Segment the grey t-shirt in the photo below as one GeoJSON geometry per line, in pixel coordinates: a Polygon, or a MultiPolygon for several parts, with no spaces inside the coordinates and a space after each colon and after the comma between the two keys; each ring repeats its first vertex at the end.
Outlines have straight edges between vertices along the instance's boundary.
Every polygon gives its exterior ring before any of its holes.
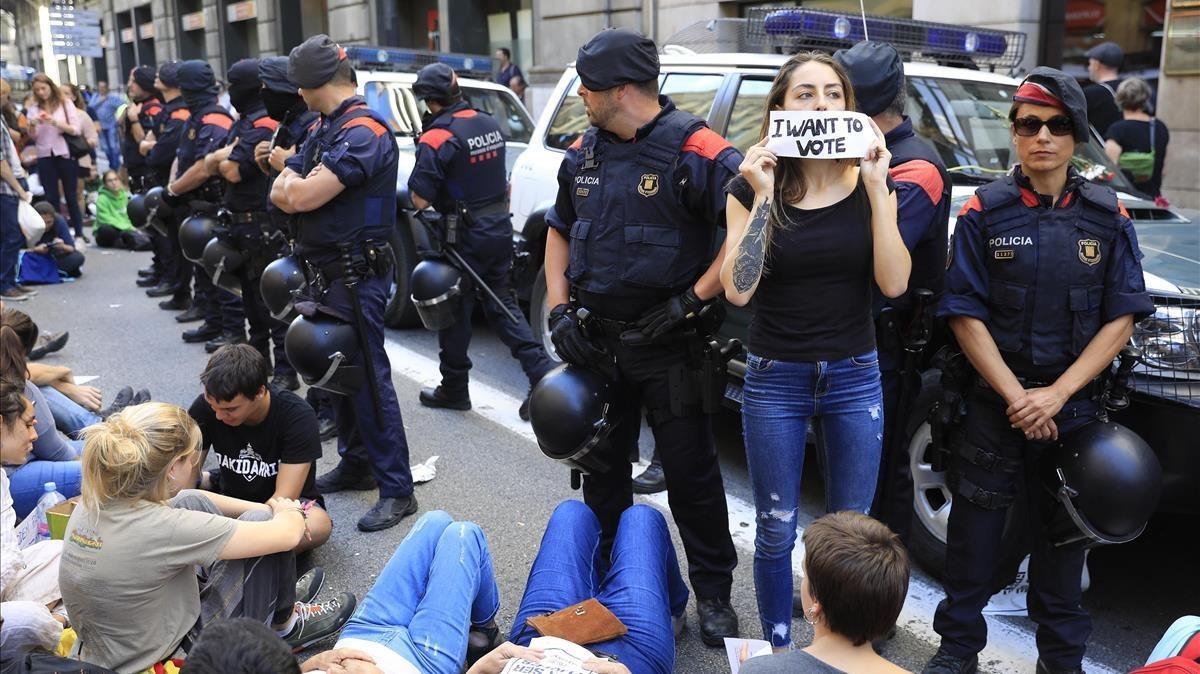
{"type": "Polygon", "coordinates": [[[753,658],[746,661],[739,670],[740,674],[847,674],[843,671],[827,664],[802,650],[794,650],[789,652],[753,658]]]}
{"type": "Polygon", "coordinates": [[[66,528],[59,580],[63,598],[82,645],[81,659],[125,673],[142,671],[172,654],[200,616],[200,600],[196,566],[213,564],[234,532],[237,521],[225,517],[141,501],[137,504],[111,503],[94,515],[81,503],[73,513],[66,528]]]}

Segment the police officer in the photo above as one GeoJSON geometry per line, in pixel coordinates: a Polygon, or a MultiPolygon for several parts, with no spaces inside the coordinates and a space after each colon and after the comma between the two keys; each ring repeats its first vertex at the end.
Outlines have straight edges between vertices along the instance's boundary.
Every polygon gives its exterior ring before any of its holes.
{"type": "Polygon", "coordinates": [[[715,230],[724,223],[725,201],[723,186],[737,174],[742,155],[697,117],[677,109],[668,97],[658,95],[659,58],[653,41],[625,28],[602,30],[579,50],[576,66],[580,79],[579,92],[592,127],[569,148],[559,170],[557,204],[550,210],[545,265],[553,344],[566,362],[613,370],[622,394],[621,422],[609,437],[608,470],[584,476],[584,497],[603,525],[605,550],[610,546],[621,514],[632,503],[630,454],[636,452],[641,409],[644,405],[664,467],[670,505],[688,557],[690,579],[698,600],[701,637],[709,646],[720,646],[724,637],[737,636],[738,620],[728,600],[737,557],[729,534],[727,507],[709,419],[693,390],[690,357],[697,343],[695,316],[720,293],[720,256],[713,260],[715,230]]]}
{"type": "MultiPolygon", "coordinates": [[[[188,60],[179,66],[180,88],[190,116],[176,156],[175,176],[165,190],[166,198],[174,210],[214,216],[221,197],[221,178],[211,173],[205,157],[223,145],[234,123],[230,114],[217,103],[217,85],[211,66],[203,60],[188,60]]],[[[222,336],[233,337],[222,331],[222,316],[237,315],[239,326],[242,321],[240,303],[232,293],[215,287],[207,274],[201,271],[189,274],[194,278],[196,303],[204,308],[203,322],[199,327],[183,332],[182,339],[189,343],[205,342],[222,336]]]]}
{"type": "Polygon", "coordinates": [[[370,473],[378,484],[380,499],[358,522],[359,530],[374,531],[392,527],[417,509],[410,470],[407,441],[384,346],[384,313],[391,285],[392,255],[387,244],[395,226],[395,192],[399,154],[386,122],[370,110],[356,92],[355,75],[344,50],[325,35],[317,35],[291,50],[288,74],[309,107],[325,116],[321,128],[309,135],[301,151],[287,160],[283,173],[273,182],[271,199],[282,211],[297,214],[295,250],[316,273],[310,283],[320,286],[319,311],[356,324],[368,352],[356,354],[361,366],[369,363],[374,383],[338,400],[339,465],[322,480],[327,487],[348,488],[357,485],[370,473]],[[353,292],[345,283],[343,255],[362,260],[368,268],[353,292]]]}
{"type": "MultiPolygon", "coordinates": [[[[127,170],[130,188],[134,194],[142,194],[154,185],[153,174],[140,150],[141,141],[153,130],[155,118],[162,110],[161,94],[154,88],[155,70],[149,66],[138,66],[130,70],[127,86],[130,101],[119,121],[120,126],[122,161],[127,170]]],[[[139,270],[138,286],[148,288],[158,285],[162,279],[165,262],[160,252],[160,240],[166,241],[155,229],[150,228],[149,232],[154,245],[153,263],[149,269],[139,270]]]]}
{"type": "MultiPolygon", "coordinates": [[[[446,64],[436,63],[422,67],[412,88],[415,96],[425,101],[430,113],[424,122],[408,184],[413,204],[420,210],[432,205],[441,215],[462,216],[456,250],[504,304],[511,316],[523,316],[511,290],[512,230],[508,207],[504,135],[494,117],[464,102],[455,72],[446,64]]],[[[474,293],[465,291],[455,324],[439,331],[441,385],[421,390],[419,400],[424,406],[465,410],[471,407],[467,381],[471,363],[467,352],[470,343],[474,293]]],[[[519,360],[531,387],[554,367],[541,344],[534,340],[528,322],[511,320],[493,301],[484,301],[483,308],[488,321],[514,357],[519,360]]],[[[519,410],[521,419],[528,420],[528,395],[519,410]]],[[[462,283],[473,283],[467,275],[462,283]]]]}
{"type": "Polygon", "coordinates": [[[899,230],[913,262],[907,292],[896,299],[886,299],[876,287],[873,296],[885,418],[883,456],[872,514],[905,539],[911,522],[912,485],[904,429],[907,417],[907,402],[921,390],[917,359],[909,350],[920,348],[911,343],[914,331],[922,332],[912,321],[920,319],[913,292],[921,288],[936,296],[941,292],[944,280],[948,220],[952,184],[941,159],[929,144],[915,135],[911,121],[904,113],[906,90],[902,59],[896,49],[888,43],[863,41],[849,49],[839,50],[834,56],[850,77],[859,111],[872,117],[883,133],[891,156],[889,174],[896,186],[899,230]]]}
{"type": "Polygon", "coordinates": [[[976,672],[978,652],[986,645],[986,624],[981,612],[990,594],[1008,509],[1022,490],[1029,503],[1032,545],[1029,569],[1029,615],[1038,623],[1039,673],[1079,672],[1092,622],[1081,604],[1082,549],[1051,546],[1044,525],[1051,497],[1032,474],[1038,456],[1058,438],[1103,418],[1096,399],[1098,378],[1130,338],[1134,323],[1154,310],[1145,290],[1136,236],[1130,219],[1111,188],[1088,182],[1069,165],[1077,143],[1087,142],[1089,129],[1084,94],[1074,79],[1057,70],[1039,66],[1019,85],[1009,115],[1019,164],[1010,175],[978,189],[959,214],[951,249],[945,292],[938,308],[978,376],[966,392],[966,420],[953,442],[949,482],[955,495],[949,522],[944,584],[946,597],[938,606],[933,626],[941,636],[941,646],[924,671],[928,674],[976,672]]]}
{"type": "MultiPolygon", "coordinates": [[[[153,121],[153,132],[144,137],[139,148],[152,175],[151,181],[156,185],[164,186],[170,181],[172,168],[191,113],[179,87],[178,72],[179,62],[170,61],[159,67],[153,86],[163,95],[163,106],[153,121]]],[[[180,323],[200,320],[203,316],[203,307],[195,307],[191,302],[190,282],[191,266],[182,256],[176,230],[181,215],[159,213],[168,234],[160,240],[158,251],[165,261],[161,283],[145,292],[150,297],[173,296],[159,304],[161,309],[174,311],[187,310],[175,317],[180,323]]]]}

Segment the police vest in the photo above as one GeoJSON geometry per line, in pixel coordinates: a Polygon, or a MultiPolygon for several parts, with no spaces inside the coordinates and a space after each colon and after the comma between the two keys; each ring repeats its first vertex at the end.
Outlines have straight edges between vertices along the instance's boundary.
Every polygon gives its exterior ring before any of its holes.
{"type": "Polygon", "coordinates": [[[433,200],[434,208],[442,213],[453,213],[456,202],[464,202],[469,209],[500,203],[505,200],[507,181],[505,155],[505,141],[498,123],[488,114],[474,109],[463,103],[445,110],[432,121],[422,136],[423,140],[434,140],[438,147],[445,138],[437,134],[450,133],[458,142],[460,150],[445,171],[446,181],[433,200]]]}
{"type": "Polygon", "coordinates": [[[163,110],[162,102],[156,98],[149,98],[142,102],[142,108],[136,122],[131,122],[126,115],[122,114],[121,121],[124,131],[121,150],[122,159],[128,171],[131,176],[143,176],[150,172],[145,158],[140,151],[140,142],[134,138],[132,131],[133,125],[141,125],[143,129],[153,128],[156,116],[163,110]]]}
{"type": "Polygon", "coordinates": [[[594,127],[583,136],[579,152],[582,159],[570,187],[577,218],[569,231],[569,261],[566,275],[575,287],[594,294],[644,297],[648,295],[665,297],[682,292],[698,278],[711,259],[714,231],[705,223],[698,223],[681,202],[674,171],[683,145],[693,132],[706,126],[704,121],[688,113],[675,109],[663,113],[647,136],[636,142],[603,142],[594,127]]]}
{"type": "MultiPolygon", "coordinates": [[[[915,135],[908,135],[887,148],[892,153],[891,168],[913,160],[924,160],[936,167],[942,180],[941,200],[938,204],[929,228],[923,237],[910,252],[912,265],[908,286],[910,290],[921,288],[933,291],[936,297],[943,290],[946,265],[947,243],[947,232],[951,203],[952,182],[941,159],[930,146],[915,135]]],[[[910,292],[903,296],[887,302],[893,306],[907,308],[911,302],[910,292]]]]}
{"type": "MultiPolygon", "coordinates": [[[[266,210],[269,181],[268,176],[255,168],[249,171],[242,170],[238,183],[226,182],[223,203],[232,212],[253,212],[266,210]]],[[[266,129],[272,132],[277,131],[278,123],[269,117],[264,109],[259,109],[242,117],[236,124],[226,144],[231,146],[241,142],[242,137],[253,129],[266,129]]],[[[247,150],[252,154],[253,148],[247,150]]]]}
{"type": "MultiPolygon", "coordinates": [[[[198,146],[200,130],[205,126],[214,126],[227,131],[232,128],[234,122],[231,115],[214,101],[193,114],[186,128],[177,153],[177,175],[182,175],[198,161],[203,161],[205,154],[217,148],[202,148],[198,146]]],[[[212,192],[214,202],[219,197],[222,179],[218,176],[213,176],[193,192],[198,199],[208,196],[203,192],[212,192]]]]}
{"type": "MultiPolygon", "coordinates": [[[[272,137],[270,147],[294,148],[297,152],[301,151],[309,133],[314,132],[320,127],[321,122],[319,113],[307,111],[300,115],[277,127],[272,137]]],[[[268,195],[267,204],[267,210],[270,215],[272,223],[277,229],[283,232],[290,238],[294,238],[294,216],[281,210],[270,201],[269,196],[274,181],[280,174],[268,166],[269,172],[266,190],[268,195]]]]}
{"type": "Polygon", "coordinates": [[[179,96],[171,101],[163,103],[163,108],[154,120],[155,146],[146,156],[147,163],[157,175],[161,182],[165,183],[169,177],[171,166],[176,158],[179,147],[187,133],[188,124],[191,115],[182,96],[179,96]],[[167,125],[174,125],[179,130],[173,134],[167,134],[167,125]]]}
{"type": "Polygon", "coordinates": [[[298,214],[296,236],[299,252],[310,255],[319,251],[336,252],[339,243],[390,238],[395,223],[398,162],[397,147],[384,121],[360,101],[348,107],[336,120],[327,120],[317,132],[309,138],[303,149],[303,175],[307,175],[320,161],[327,152],[337,152],[343,141],[344,129],[359,126],[368,126],[380,136],[375,152],[383,155],[384,169],[368,176],[362,185],[348,186],[333,199],[314,211],[298,214]]]}
{"type": "Polygon", "coordinates": [[[1121,216],[1116,194],[1111,189],[1086,182],[1075,189],[1067,207],[1047,209],[1022,202],[1022,192],[1012,175],[980,188],[976,193],[982,206],[985,265],[989,290],[989,327],[993,340],[1017,375],[1047,379],[1058,376],[1074,361],[1101,328],[1101,307],[1105,292],[1105,275],[1121,224],[1121,216]]]}

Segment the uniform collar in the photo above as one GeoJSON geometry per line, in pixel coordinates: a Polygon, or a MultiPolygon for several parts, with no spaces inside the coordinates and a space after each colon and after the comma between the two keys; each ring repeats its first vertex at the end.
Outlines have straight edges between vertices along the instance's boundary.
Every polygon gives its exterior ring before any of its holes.
{"type": "Polygon", "coordinates": [[[676,107],[669,97],[664,95],[659,95],[658,100],[662,110],[649,122],[637,130],[632,141],[626,141],[619,138],[616,135],[604,130],[600,130],[599,134],[606,140],[614,143],[633,142],[635,143],[642,140],[650,134],[663,117],[676,109],[676,107]]]}
{"type": "Polygon", "coordinates": [[[365,103],[364,99],[360,96],[355,95],[348,98],[339,105],[328,117],[330,119],[337,119],[348,111],[353,106],[365,103]]]}
{"type": "Polygon", "coordinates": [[[885,134],[885,144],[889,147],[898,142],[914,135],[911,119],[905,114],[903,120],[900,124],[885,134]]]}
{"type": "MultiPolygon", "coordinates": [[[[1051,208],[1050,196],[1038,194],[1034,189],[1028,177],[1024,175],[1019,164],[1013,168],[1013,177],[1022,194],[1022,201],[1028,206],[1033,207],[1040,206],[1044,208],[1051,208]]],[[[1070,205],[1073,201],[1075,193],[1085,180],[1076,170],[1073,166],[1068,166],[1068,174],[1064,190],[1055,208],[1064,208],[1070,205]]]]}
{"type": "Polygon", "coordinates": [[[311,110],[307,110],[302,114],[297,116],[288,122],[288,128],[294,131],[298,129],[306,129],[320,114],[311,110]]]}

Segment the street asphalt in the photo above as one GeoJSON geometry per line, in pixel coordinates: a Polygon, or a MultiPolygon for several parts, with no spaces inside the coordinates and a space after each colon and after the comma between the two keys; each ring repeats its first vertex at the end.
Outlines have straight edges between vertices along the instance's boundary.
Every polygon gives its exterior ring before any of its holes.
{"type": "MultiPolygon", "coordinates": [[[[436,383],[437,336],[419,329],[388,332],[394,382],[401,405],[413,464],[438,455],[436,479],[416,487],[421,513],[442,508],[458,519],[476,521],[488,535],[502,601],[499,619],[503,631],[509,628],[547,520],[556,503],[581,496],[570,489],[567,470],[545,458],[538,450],[528,426],[517,419],[516,409],[528,386],[517,364],[485,325],[478,322],[470,353],[475,364],[471,391],[476,409],[467,413],[427,409],[416,404],[419,388],[436,383]]],[[[84,276],[76,282],[40,288],[38,296],[12,305],[31,314],[44,331],[72,333],[67,347],[44,362],[69,365],[77,375],[97,375],[107,404],[120,386],[149,387],[155,399],[187,406],[200,391],[198,377],[207,357],[201,347],[180,341],[181,327],[134,283],[136,269],[150,263],[150,254],[94,249],[88,249],[84,276]]],[[[1196,530],[1194,522],[1158,518],[1141,541],[1091,554],[1091,589],[1084,598],[1096,621],[1085,667],[1092,672],[1124,672],[1141,664],[1166,627],[1179,615],[1200,612],[1200,595],[1195,554],[1183,552],[1196,530]]],[[[326,595],[348,590],[362,598],[416,517],[384,532],[363,534],[354,523],[373,501],[374,493],[350,492],[329,496],[328,503],[335,525],[331,540],[312,556],[327,571],[326,595]]],[[[716,431],[731,508],[730,527],[740,550],[732,600],[741,618],[742,636],[760,638],[752,574],[754,516],[737,416],[729,412],[717,418],[716,431]]],[[[910,671],[919,671],[936,649],[936,637],[930,626],[941,587],[916,568],[897,636],[882,651],[887,658],[910,671]]],[[[981,657],[981,672],[1034,672],[1034,624],[1026,618],[989,618],[991,641],[981,657]]],[[[724,651],[701,644],[693,605],[677,650],[676,673],[728,672],[724,651]]],[[[823,498],[815,463],[807,473],[801,525],[820,515],[823,498]]],[[[328,441],[318,468],[323,472],[337,463],[336,444],[328,441]]],[[[798,645],[808,644],[812,631],[801,621],[794,622],[794,635],[798,645]]],[[[649,456],[652,440],[642,432],[642,456],[649,456]]],[[[664,496],[646,500],[667,512],[664,496]]]]}

